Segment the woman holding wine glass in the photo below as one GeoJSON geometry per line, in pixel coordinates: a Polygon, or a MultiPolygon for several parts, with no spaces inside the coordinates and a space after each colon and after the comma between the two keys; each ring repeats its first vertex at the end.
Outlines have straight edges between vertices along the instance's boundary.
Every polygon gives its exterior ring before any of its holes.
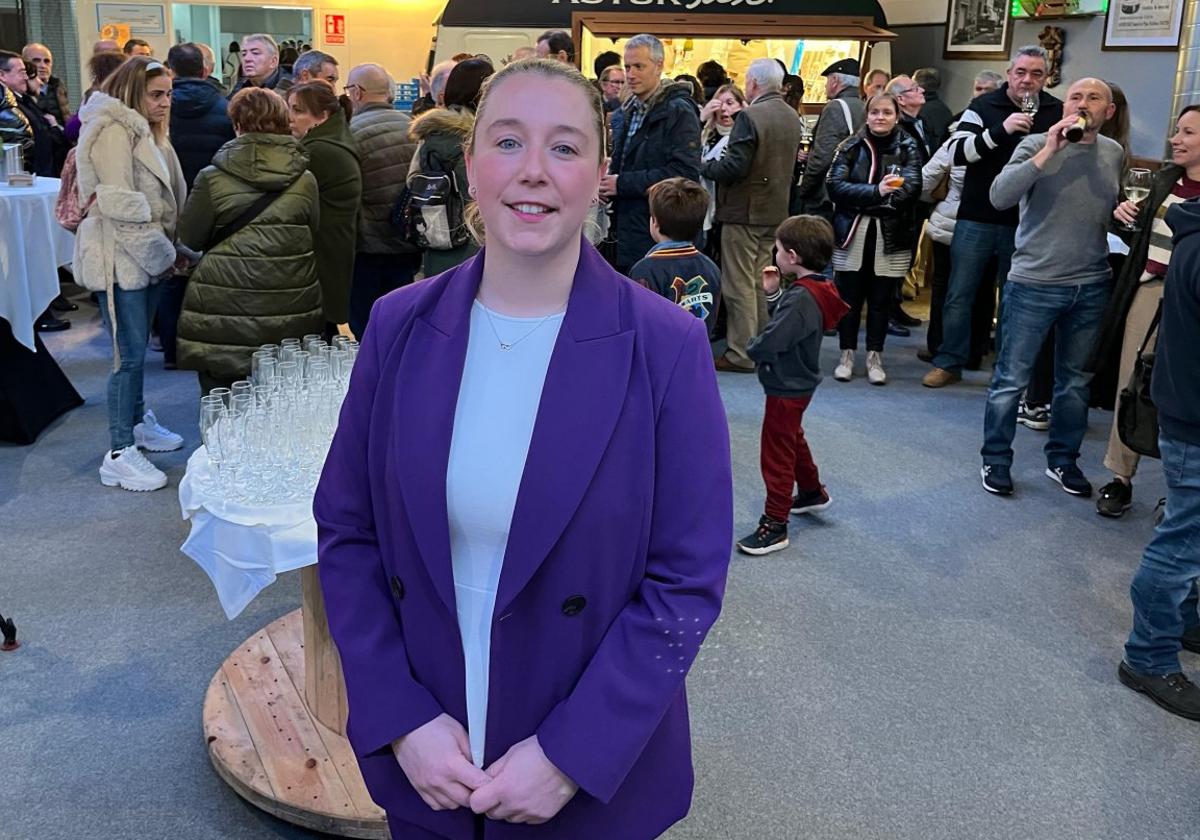
{"type": "MultiPolygon", "coordinates": [[[[1116,230],[1126,235],[1130,251],[1118,275],[1087,370],[1095,372],[1117,364],[1119,387],[1128,383],[1140,345],[1146,337],[1163,296],[1163,285],[1171,255],[1172,235],[1164,220],[1167,209],[1175,203],[1200,197],[1200,104],[1183,108],[1170,141],[1171,161],[1150,176],[1146,187],[1146,176],[1127,173],[1125,183],[1126,200],[1115,208],[1116,230]]],[[[1120,441],[1115,414],[1104,465],[1113,472],[1112,480],[1099,491],[1097,513],[1116,519],[1132,507],[1132,480],[1141,458],[1120,441]]],[[[1147,349],[1154,350],[1153,335],[1147,349]]]]}
{"type": "Polygon", "coordinates": [[[896,281],[908,271],[914,239],[913,205],[921,192],[921,153],[912,137],[898,127],[900,110],[897,98],[888,92],[873,96],[867,105],[866,125],[837,148],[827,179],[827,189],[835,206],[834,227],[836,247],[834,255],[835,282],[850,311],[839,324],[841,357],[833,376],[841,382],[852,378],[863,307],[867,306],[866,364],[868,380],[877,386],[887,383],[881,355],[883,349],[896,281]]]}

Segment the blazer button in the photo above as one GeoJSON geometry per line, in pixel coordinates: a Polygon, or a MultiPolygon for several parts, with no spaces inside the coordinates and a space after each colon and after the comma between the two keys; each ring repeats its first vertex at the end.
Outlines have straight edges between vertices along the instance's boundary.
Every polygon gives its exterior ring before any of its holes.
{"type": "Polygon", "coordinates": [[[586,599],[580,595],[574,595],[566,599],[563,603],[561,609],[562,613],[567,616],[574,616],[579,614],[586,606],[586,599]]]}
{"type": "Polygon", "coordinates": [[[397,600],[403,600],[405,593],[405,589],[401,580],[397,577],[393,576],[390,581],[391,590],[394,596],[397,600]]]}

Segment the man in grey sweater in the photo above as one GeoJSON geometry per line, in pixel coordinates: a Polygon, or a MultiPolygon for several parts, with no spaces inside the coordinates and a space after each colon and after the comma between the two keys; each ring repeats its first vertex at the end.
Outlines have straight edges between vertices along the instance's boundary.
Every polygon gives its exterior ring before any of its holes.
{"type": "Polygon", "coordinates": [[[998,211],[1020,204],[1020,217],[999,329],[1004,335],[987,399],[981,475],[984,488],[995,495],[1012,494],[1011,466],[1019,398],[1028,383],[1040,347],[1052,327],[1057,329],[1055,384],[1049,438],[1044,449],[1047,460],[1046,474],[1071,495],[1090,496],[1093,489],[1076,464],[1087,423],[1090,374],[1083,371],[1109,296],[1107,232],[1118,197],[1124,150],[1117,142],[1099,135],[1100,126],[1115,112],[1110,88],[1098,79],[1082,79],[1070,87],[1063,109],[1065,117],[1044,133],[1024,138],[990,189],[990,200],[998,211]],[[1083,137],[1073,144],[1066,139],[1067,130],[1082,123],[1083,137]]]}

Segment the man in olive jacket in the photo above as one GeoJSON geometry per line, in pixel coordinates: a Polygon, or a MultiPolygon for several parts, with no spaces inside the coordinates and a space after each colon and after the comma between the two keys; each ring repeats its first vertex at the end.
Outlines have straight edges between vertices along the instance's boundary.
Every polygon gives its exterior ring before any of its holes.
{"type": "Polygon", "coordinates": [[[724,157],[704,164],[702,175],[718,184],[715,220],[723,224],[721,242],[723,296],[727,307],[727,351],[716,363],[718,371],[752,372],[755,364],[746,353],[747,344],[768,323],[766,302],[759,277],[762,268],[771,264],[776,227],[787,218],[792,174],[803,131],[797,112],[785,102],[780,92],[784,77],[783,68],[772,59],[760,59],[752,62],[746,74],[745,93],[750,105],[737,115],[724,157]]]}
{"type": "Polygon", "coordinates": [[[394,108],[394,82],[384,68],[377,64],[361,64],[350,71],[345,87],[354,111],[349,128],[359,148],[363,185],[353,278],[351,288],[349,322],[352,333],[361,338],[366,327],[371,307],[379,297],[412,281],[421,264],[421,252],[397,232],[391,223],[392,208],[403,189],[416,148],[416,142],[409,137],[412,118],[394,108]]]}
{"type": "Polygon", "coordinates": [[[625,49],[626,80],[633,94],[625,103],[623,129],[614,141],[609,173],[602,179],[600,195],[613,201],[616,221],[617,247],[615,266],[624,275],[655,245],[649,230],[648,188],[670,177],[699,178],[700,140],[700,121],[690,84],[662,80],[664,45],[652,35],[642,34],[630,39],[625,49]]]}

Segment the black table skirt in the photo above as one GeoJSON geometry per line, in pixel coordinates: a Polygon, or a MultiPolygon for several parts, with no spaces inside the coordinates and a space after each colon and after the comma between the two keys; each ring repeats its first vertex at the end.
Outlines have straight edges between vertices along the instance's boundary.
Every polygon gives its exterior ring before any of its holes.
{"type": "Polygon", "coordinates": [[[60,415],[83,404],[83,400],[45,347],[39,336],[35,333],[36,354],[16,340],[7,321],[0,319],[0,440],[25,445],[32,444],[43,430],[60,415]]]}

